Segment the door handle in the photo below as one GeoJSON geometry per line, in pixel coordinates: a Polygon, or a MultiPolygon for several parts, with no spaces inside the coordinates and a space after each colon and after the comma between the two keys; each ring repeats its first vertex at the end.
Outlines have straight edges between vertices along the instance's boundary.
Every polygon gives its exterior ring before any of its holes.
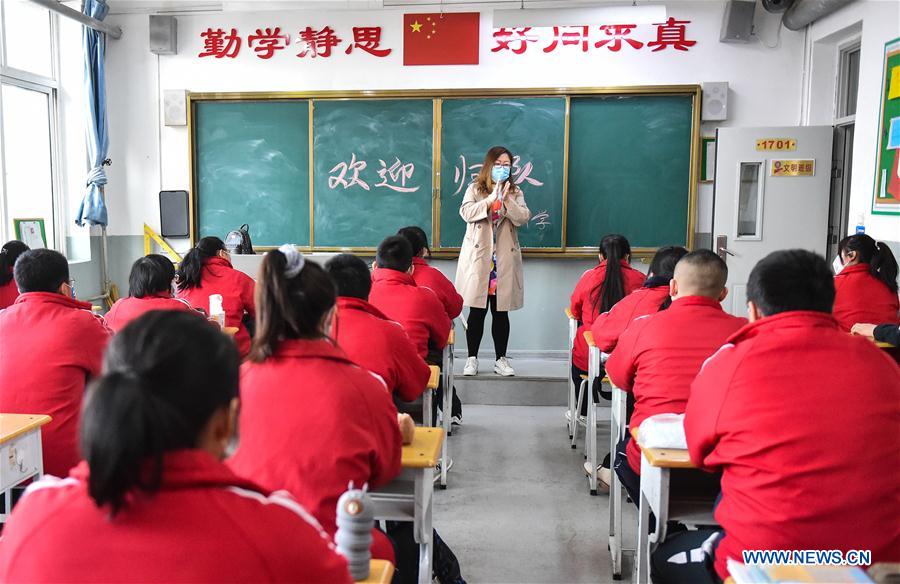
{"type": "Polygon", "coordinates": [[[726,248],[727,242],[727,235],[716,235],[716,251],[717,255],[724,260],[726,259],[726,255],[735,256],[737,255],[730,250],[726,248]]]}

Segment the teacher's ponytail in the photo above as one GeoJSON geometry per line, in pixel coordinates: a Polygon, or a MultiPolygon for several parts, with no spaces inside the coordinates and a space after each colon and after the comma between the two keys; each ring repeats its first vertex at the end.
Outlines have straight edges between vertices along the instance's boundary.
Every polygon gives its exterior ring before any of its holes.
{"type": "Polygon", "coordinates": [[[133,491],[156,492],[164,480],[164,458],[167,452],[196,448],[209,421],[216,412],[229,407],[238,394],[238,354],[233,341],[196,314],[177,311],[152,311],[132,322],[113,338],[104,359],[104,374],[89,387],[81,424],[81,447],[89,467],[88,492],[98,507],[107,507],[113,517],[126,506],[133,491]]]}
{"type": "Polygon", "coordinates": [[[624,236],[616,234],[609,234],[602,238],[600,244],[600,253],[606,261],[606,269],[603,281],[592,290],[589,298],[592,307],[598,314],[607,312],[619,301],[625,296],[625,284],[621,261],[630,255],[631,251],[630,244],[624,236]]]}

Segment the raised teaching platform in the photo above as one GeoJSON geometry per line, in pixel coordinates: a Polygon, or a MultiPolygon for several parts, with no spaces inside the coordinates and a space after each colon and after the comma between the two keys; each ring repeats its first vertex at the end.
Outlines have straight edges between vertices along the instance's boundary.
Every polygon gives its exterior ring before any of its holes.
{"type": "Polygon", "coordinates": [[[573,256],[595,254],[598,233],[623,232],[638,254],[666,244],[693,244],[699,144],[699,85],[657,87],[495,90],[443,90],[291,93],[190,94],[192,241],[207,235],[223,236],[243,223],[250,223],[254,245],[262,249],[292,242],[307,251],[370,251],[388,234],[413,223],[427,230],[436,255],[453,255],[460,247],[466,228],[458,212],[466,188],[480,169],[485,150],[501,143],[514,153],[512,178],[523,190],[533,218],[518,231],[523,249],[530,255],[573,256]]]}

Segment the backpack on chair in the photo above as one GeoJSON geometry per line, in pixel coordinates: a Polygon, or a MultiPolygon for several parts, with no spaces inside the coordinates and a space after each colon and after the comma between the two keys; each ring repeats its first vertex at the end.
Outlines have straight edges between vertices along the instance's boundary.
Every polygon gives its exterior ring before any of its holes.
{"type": "Polygon", "coordinates": [[[249,232],[249,224],[244,224],[237,230],[230,231],[225,238],[224,244],[229,253],[240,255],[255,255],[253,248],[249,232]]]}

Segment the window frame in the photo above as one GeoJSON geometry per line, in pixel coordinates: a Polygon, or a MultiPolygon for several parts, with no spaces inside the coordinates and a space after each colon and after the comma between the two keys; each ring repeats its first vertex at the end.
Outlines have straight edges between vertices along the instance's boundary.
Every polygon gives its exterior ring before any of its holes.
{"type": "MultiPolygon", "coordinates": [[[[61,186],[62,174],[59,94],[59,40],[58,15],[47,9],[50,20],[51,64],[52,78],[11,67],[6,65],[6,34],[0,36],[0,83],[46,94],[48,101],[48,122],[50,130],[51,198],[52,217],[47,218],[52,228],[53,235],[52,240],[46,242],[47,247],[58,250],[65,250],[65,226],[66,208],[61,186]]],[[[15,237],[11,224],[13,218],[9,216],[5,166],[6,156],[6,147],[3,129],[3,114],[0,108],[0,239],[6,241],[15,237]]],[[[7,17],[0,1],[0,32],[5,31],[7,17]]]]}
{"type": "MultiPolygon", "coordinates": [[[[834,125],[845,125],[855,123],[856,113],[848,114],[844,111],[849,93],[849,55],[854,52],[858,56],[857,61],[859,65],[857,69],[856,87],[857,95],[859,90],[859,67],[861,67],[861,38],[856,36],[836,46],[837,53],[836,64],[834,121],[834,125]]],[[[857,110],[858,108],[858,94],[857,96],[857,110]]]]}

